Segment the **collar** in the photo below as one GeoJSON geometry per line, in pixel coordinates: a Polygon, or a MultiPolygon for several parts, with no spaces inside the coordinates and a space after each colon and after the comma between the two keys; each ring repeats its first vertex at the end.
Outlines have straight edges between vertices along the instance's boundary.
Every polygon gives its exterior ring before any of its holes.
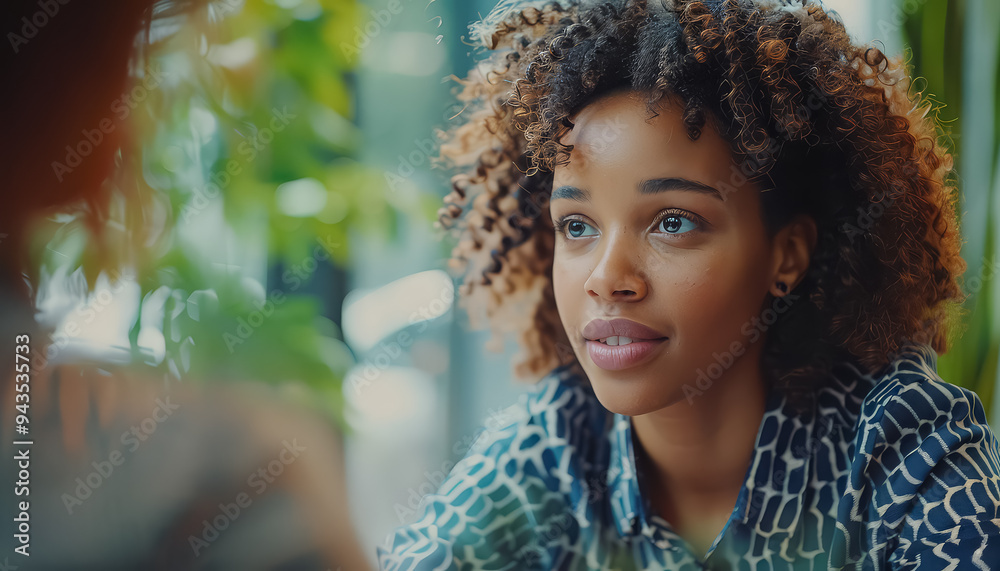
{"type": "MultiPolygon", "coordinates": [[[[761,534],[779,540],[783,554],[791,550],[790,539],[802,516],[803,504],[802,494],[809,480],[810,446],[814,441],[812,415],[805,419],[793,414],[782,392],[770,389],[767,397],[765,411],[758,429],[753,456],[728,526],[738,522],[761,534]]],[[[673,547],[671,539],[677,537],[675,533],[662,525],[663,520],[651,512],[651,508],[641,493],[636,467],[631,416],[614,413],[610,433],[610,454],[607,478],[612,519],[621,537],[645,535],[661,548],[673,547]]]]}

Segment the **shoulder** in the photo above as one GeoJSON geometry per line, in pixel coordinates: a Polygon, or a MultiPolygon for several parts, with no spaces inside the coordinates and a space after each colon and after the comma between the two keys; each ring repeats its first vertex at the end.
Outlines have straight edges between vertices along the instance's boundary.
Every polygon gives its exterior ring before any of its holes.
{"type": "Polygon", "coordinates": [[[516,402],[506,407],[491,411],[474,434],[465,438],[464,445],[454,451],[465,455],[454,468],[453,472],[468,469],[471,464],[502,461],[512,457],[522,457],[539,454],[544,450],[560,450],[565,449],[578,454],[595,432],[605,429],[609,415],[601,406],[586,381],[563,366],[550,372],[518,397],[516,402]]]}
{"type": "Polygon", "coordinates": [[[941,446],[950,447],[972,442],[995,442],[995,438],[988,424],[983,403],[976,393],[946,381],[938,375],[936,367],[936,353],[928,344],[909,345],[891,362],[882,376],[878,378],[863,402],[859,422],[861,428],[878,431],[873,437],[897,448],[904,453],[916,448],[941,446]]]}
{"type": "Polygon", "coordinates": [[[501,563],[525,569],[545,556],[545,550],[538,545],[537,538],[545,535],[545,527],[565,529],[571,511],[571,491],[585,464],[580,452],[592,438],[585,436],[592,426],[598,426],[601,420],[593,407],[595,398],[587,385],[564,367],[553,371],[533,386],[513,404],[489,417],[463,457],[452,469],[436,491],[420,500],[419,514],[413,523],[396,529],[390,546],[377,548],[380,569],[450,569],[449,564],[471,564],[475,567],[501,563]]]}
{"type": "Polygon", "coordinates": [[[496,461],[513,456],[523,457],[549,449],[560,450],[569,447],[575,453],[590,440],[594,430],[601,430],[607,419],[594,394],[585,381],[564,366],[552,371],[519,396],[516,402],[506,407],[491,412],[475,434],[466,439],[466,453],[455,469],[487,459],[496,461]]]}
{"type": "MultiPolygon", "coordinates": [[[[855,361],[848,359],[839,361],[831,371],[829,381],[817,391],[817,412],[825,424],[837,427],[846,438],[853,439],[857,435],[864,437],[857,443],[873,445],[877,442],[895,441],[912,429],[929,430],[929,423],[943,423],[950,419],[974,417],[976,421],[985,425],[985,413],[978,397],[972,392],[942,380],[937,372],[937,354],[928,344],[910,344],[905,346],[878,372],[865,371],[855,361]]],[[[912,440],[903,445],[916,444],[912,440]]]]}
{"type": "Polygon", "coordinates": [[[981,556],[986,545],[1000,557],[1000,447],[988,423],[982,402],[974,392],[945,381],[936,373],[936,351],[926,344],[906,347],[878,379],[864,400],[858,422],[855,455],[849,481],[848,495],[854,498],[854,508],[866,512],[870,521],[879,522],[871,539],[873,547],[887,547],[889,560],[901,565],[922,561],[931,565],[949,560],[971,563],[981,556]]]}

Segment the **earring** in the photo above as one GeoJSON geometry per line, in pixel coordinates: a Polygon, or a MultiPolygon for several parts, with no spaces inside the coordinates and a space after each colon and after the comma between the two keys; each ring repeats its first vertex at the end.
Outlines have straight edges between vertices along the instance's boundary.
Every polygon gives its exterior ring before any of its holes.
{"type": "Polygon", "coordinates": [[[786,294],[788,290],[788,288],[784,281],[779,281],[775,284],[778,288],[782,293],[782,294],[786,294]]]}

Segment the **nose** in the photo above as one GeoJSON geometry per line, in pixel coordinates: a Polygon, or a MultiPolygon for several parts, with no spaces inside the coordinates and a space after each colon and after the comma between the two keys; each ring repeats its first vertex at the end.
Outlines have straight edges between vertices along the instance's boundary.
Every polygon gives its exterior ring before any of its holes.
{"type": "Polygon", "coordinates": [[[584,284],[588,295],[610,301],[638,301],[646,297],[648,290],[648,285],[640,267],[639,245],[632,241],[626,233],[620,233],[605,240],[603,246],[595,249],[594,254],[599,256],[598,263],[584,284]]]}

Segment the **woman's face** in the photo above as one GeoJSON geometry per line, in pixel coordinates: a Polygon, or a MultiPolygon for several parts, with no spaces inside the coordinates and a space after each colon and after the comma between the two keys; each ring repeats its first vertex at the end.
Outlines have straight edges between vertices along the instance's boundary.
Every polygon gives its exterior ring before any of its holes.
{"type": "Polygon", "coordinates": [[[686,399],[684,385],[701,391],[700,372],[717,384],[744,359],[758,359],[763,339],[762,306],[782,263],[766,233],[760,214],[759,187],[745,181],[727,143],[707,124],[696,142],[688,137],[679,107],[663,102],[658,116],[646,122],[647,110],[640,94],[625,91],[608,95],[588,105],[573,118],[575,127],[560,140],[575,146],[567,164],[555,167],[550,211],[556,228],[553,281],[558,312],[574,351],[604,407],[626,415],[646,414],[686,399]],[[599,323],[622,318],[639,324],[631,330],[599,323]],[[632,337],[631,344],[619,337],[617,346],[599,341],[616,333],[632,337]]]}

